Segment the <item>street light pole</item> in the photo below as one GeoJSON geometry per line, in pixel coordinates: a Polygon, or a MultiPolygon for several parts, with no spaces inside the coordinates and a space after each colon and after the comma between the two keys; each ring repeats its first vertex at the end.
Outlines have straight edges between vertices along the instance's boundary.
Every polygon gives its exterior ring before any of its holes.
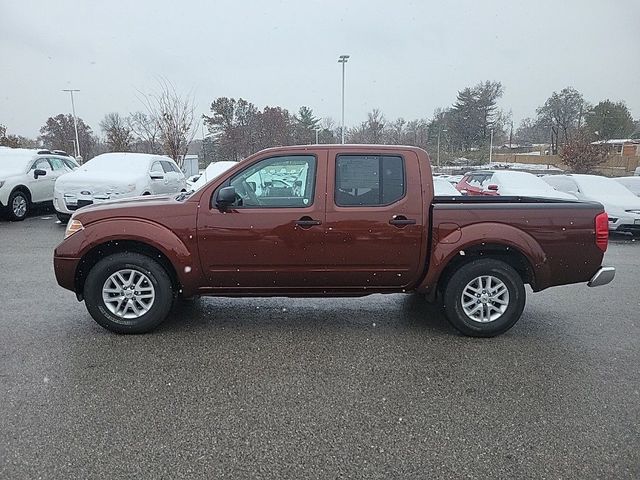
{"type": "Polygon", "coordinates": [[[320,128],[316,128],[315,131],[315,144],[319,144],[319,131],[321,130],[320,128]]]}
{"type": "Polygon", "coordinates": [[[489,159],[489,163],[493,162],[492,161],[492,157],[493,139],[493,129],[491,129],[490,132],[490,144],[489,159]]]}
{"type": "Polygon", "coordinates": [[[437,141],[437,164],[438,170],[440,167],[440,138],[442,131],[447,132],[447,130],[445,128],[444,130],[440,127],[438,134],[437,141]]]}
{"type": "Polygon", "coordinates": [[[350,57],[349,55],[341,55],[339,58],[338,63],[342,63],[342,116],[341,139],[341,143],[344,144],[345,142],[345,117],[344,113],[345,103],[345,65],[350,57]]]}
{"type": "Polygon", "coordinates": [[[75,139],[76,143],[75,147],[76,151],[76,157],[81,157],[79,142],[77,123],[77,119],[75,111],[74,98],[72,93],[81,91],[77,89],[63,89],[62,91],[70,93],[72,108],[72,110],[74,121],[75,139]]]}

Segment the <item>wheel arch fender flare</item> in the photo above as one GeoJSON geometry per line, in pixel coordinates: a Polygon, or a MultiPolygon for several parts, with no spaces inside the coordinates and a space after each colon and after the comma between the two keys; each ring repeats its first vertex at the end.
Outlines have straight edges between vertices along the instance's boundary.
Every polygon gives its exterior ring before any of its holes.
{"type": "Polygon", "coordinates": [[[162,225],[149,220],[137,219],[108,219],[96,221],[85,226],[83,234],[78,236],[77,240],[80,244],[75,243],[75,234],[70,237],[56,249],[56,255],[64,254],[63,248],[77,252],[75,257],[80,259],[75,275],[77,279],[82,276],[82,269],[88,267],[84,261],[95,253],[101,254],[103,250],[107,254],[123,251],[136,251],[136,248],[143,247],[143,252],[150,256],[156,252],[160,258],[157,260],[167,269],[171,268],[170,274],[186,296],[192,294],[198,286],[200,264],[186,245],[174,232],[162,225]]]}
{"type": "Polygon", "coordinates": [[[503,247],[507,251],[512,250],[517,255],[521,255],[528,262],[531,272],[531,287],[536,291],[543,289],[548,285],[550,272],[546,254],[538,241],[525,231],[510,225],[494,222],[485,222],[465,226],[460,228],[458,241],[451,243],[436,243],[431,255],[429,268],[425,277],[417,288],[417,290],[428,294],[433,293],[444,271],[458,256],[472,258],[477,258],[477,256],[468,256],[468,251],[475,253],[482,252],[485,247],[489,255],[493,246],[503,247]]]}

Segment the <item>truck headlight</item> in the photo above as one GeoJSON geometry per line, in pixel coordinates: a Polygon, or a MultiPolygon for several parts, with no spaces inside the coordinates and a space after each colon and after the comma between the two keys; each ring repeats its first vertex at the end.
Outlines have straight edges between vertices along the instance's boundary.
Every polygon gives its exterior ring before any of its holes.
{"type": "Polygon", "coordinates": [[[67,224],[64,237],[65,239],[76,233],[84,229],[84,227],[80,221],[73,219],[67,224]]]}

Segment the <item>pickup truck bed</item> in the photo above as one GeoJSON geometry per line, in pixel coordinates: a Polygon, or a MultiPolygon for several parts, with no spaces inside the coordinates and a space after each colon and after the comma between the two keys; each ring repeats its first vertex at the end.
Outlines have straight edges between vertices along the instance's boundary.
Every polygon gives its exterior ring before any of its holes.
{"type": "Polygon", "coordinates": [[[525,300],[524,284],[530,284],[535,292],[556,285],[584,282],[594,286],[612,281],[615,269],[601,265],[608,238],[607,218],[600,203],[513,197],[435,197],[428,154],[419,148],[375,145],[318,145],[272,148],[250,156],[195,192],[171,197],[147,197],[92,206],[78,210],[69,223],[65,240],[55,249],[54,264],[59,285],[76,292],[98,324],[121,333],[148,332],[168,316],[174,296],[360,296],[375,293],[415,292],[443,302],[447,317],[463,334],[489,337],[504,332],[519,319],[525,300]]]}

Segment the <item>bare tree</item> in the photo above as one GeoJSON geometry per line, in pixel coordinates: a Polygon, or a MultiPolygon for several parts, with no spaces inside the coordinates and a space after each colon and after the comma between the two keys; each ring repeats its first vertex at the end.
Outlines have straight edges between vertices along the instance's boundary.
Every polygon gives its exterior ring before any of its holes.
{"type": "Polygon", "coordinates": [[[586,133],[582,130],[575,133],[567,142],[564,146],[560,155],[564,164],[570,167],[571,171],[575,173],[591,173],[601,164],[606,160],[606,150],[600,145],[594,145],[586,133]]]}
{"type": "Polygon", "coordinates": [[[104,119],[100,122],[100,126],[106,137],[106,145],[110,152],[127,152],[131,150],[131,146],[133,139],[129,125],[125,118],[121,117],[118,113],[113,112],[105,115],[104,119]]]}
{"type": "Polygon", "coordinates": [[[156,119],[162,145],[164,152],[181,166],[189,146],[196,134],[198,123],[195,111],[196,107],[192,95],[183,96],[177,93],[173,85],[165,80],[160,82],[160,92],[153,94],[141,96],[150,117],[156,119]]]}
{"type": "Polygon", "coordinates": [[[160,143],[160,132],[158,120],[142,112],[136,112],[129,115],[127,119],[129,127],[135,136],[136,149],[144,153],[158,154],[162,151],[160,143]]]}

